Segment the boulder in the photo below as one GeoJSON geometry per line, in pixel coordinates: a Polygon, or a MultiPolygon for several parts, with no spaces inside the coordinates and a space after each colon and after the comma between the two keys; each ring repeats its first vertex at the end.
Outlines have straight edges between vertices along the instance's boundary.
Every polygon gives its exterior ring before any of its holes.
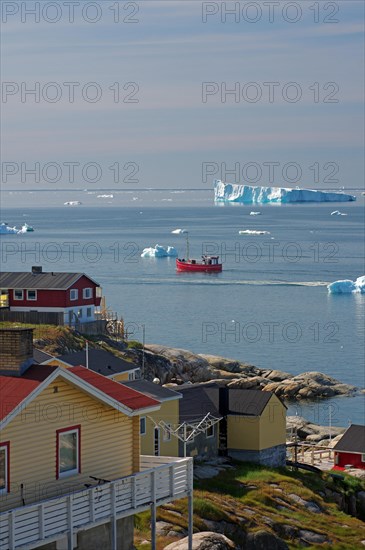
{"type": "MultiPolygon", "coordinates": [[[[193,550],[236,550],[237,548],[235,544],[229,539],[224,535],[212,532],[207,531],[203,532],[197,533],[193,535],[193,550]]],[[[188,536],[176,542],[170,544],[166,546],[164,550],[188,550],[188,536]]]]}
{"type": "Polygon", "coordinates": [[[253,533],[250,533],[247,537],[245,545],[243,546],[244,550],[289,550],[289,548],[285,542],[276,535],[263,530],[261,530],[253,533]]]}

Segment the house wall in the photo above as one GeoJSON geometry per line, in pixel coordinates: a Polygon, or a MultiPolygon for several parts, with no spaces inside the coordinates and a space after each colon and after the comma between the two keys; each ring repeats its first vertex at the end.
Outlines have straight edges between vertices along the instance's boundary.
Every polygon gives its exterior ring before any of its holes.
{"type": "Polygon", "coordinates": [[[260,449],[260,417],[253,417],[233,415],[228,415],[227,420],[227,449],[258,450],[260,449]]]}
{"type": "MultiPolygon", "coordinates": [[[[186,448],[186,456],[194,457],[198,457],[204,459],[212,458],[218,455],[219,441],[219,424],[214,424],[214,435],[208,438],[205,433],[201,433],[196,435],[192,441],[187,443],[186,448]]],[[[184,457],[184,445],[182,441],[179,441],[179,456],[184,457]]]]}
{"type": "Polygon", "coordinates": [[[365,470],[365,461],[362,460],[363,455],[356,453],[335,452],[335,465],[342,467],[344,467],[347,465],[352,465],[356,468],[363,469],[365,470]]]}
{"type": "Polygon", "coordinates": [[[115,374],[109,377],[118,382],[132,380],[136,379],[135,373],[138,368],[137,366],[136,370],[133,370],[121,373],[115,374]],[[128,377],[130,376],[128,375],[133,374],[133,378],[128,377]]]}
{"type": "MultiPolygon", "coordinates": [[[[174,400],[162,402],[160,410],[148,414],[146,418],[146,434],[140,436],[141,444],[141,454],[148,455],[154,455],[154,431],[155,425],[151,418],[157,423],[162,420],[173,425],[178,425],[179,417],[179,399],[174,399],[174,400]]],[[[178,438],[171,435],[171,441],[163,441],[163,430],[160,428],[160,456],[179,456],[178,442],[178,438]]]]}
{"type": "Polygon", "coordinates": [[[0,495],[0,511],[22,505],[21,496],[21,483],[26,505],[35,502],[83,488],[85,483],[96,483],[88,477],[93,476],[109,480],[132,474],[139,471],[139,422],[100,402],[59,377],[14,418],[1,432],[1,442],[10,441],[10,493],[0,495]],[[56,479],[56,430],[81,424],[81,473],[66,478],[56,479]]]}
{"type": "Polygon", "coordinates": [[[260,420],[260,431],[259,435],[260,441],[260,450],[281,445],[286,444],[286,409],[277,396],[273,394],[269,402],[262,413],[260,420]]]}

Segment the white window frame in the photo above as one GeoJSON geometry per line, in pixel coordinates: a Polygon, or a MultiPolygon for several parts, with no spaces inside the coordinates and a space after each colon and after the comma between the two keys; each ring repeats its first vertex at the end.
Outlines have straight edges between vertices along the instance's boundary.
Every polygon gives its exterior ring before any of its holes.
{"type": "Polygon", "coordinates": [[[88,287],[83,289],[83,299],[91,299],[93,296],[92,288],[90,287],[88,287]],[[89,296],[86,294],[90,294],[89,296]]]}
{"type": "Polygon", "coordinates": [[[134,371],[130,372],[128,374],[128,381],[134,381],[135,379],[134,371]]]}
{"type": "Polygon", "coordinates": [[[74,301],[78,300],[78,289],[70,289],[70,301],[74,301]]]}
{"type": "MultiPolygon", "coordinates": [[[[171,432],[169,430],[165,429],[163,429],[163,442],[170,442],[171,440],[171,432]]],[[[171,424],[170,423],[166,423],[166,426],[169,428],[171,428],[171,424]]]]}
{"type": "Polygon", "coordinates": [[[23,301],[24,299],[24,290],[20,289],[14,289],[13,293],[14,301],[23,301]],[[16,292],[20,292],[21,293],[21,297],[17,297],[16,294],[16,292]]]}
{"type": "Polygon", "coordinates": [[[72,476],[80,473],[80,428],[71,428],[73,429],[57,432],[58,444],[58,480],[63,478],[72,476]],[[70,434],[75,432],[77,436],[76,441],[76,457],[77,459],[76,468],[62,472],[60,470],[61,463],[60,456],[61,447],[60,442],[60,437],[63,435],[70,434]]]}
{"type": "Polygon", "coordinates": [[[365,462],[365,453],[362,453],[361,456],[361,461],[364,462],[365,462]]]}
{"type": "Polygon", "coordinates": [[[0,451],[5,449],[5,470],[4,474],[5,486],[2,488],[0,488],[0,495],[9,493],[8,492],[9,486],[9,444],[4,444],[0,445],[0,451]]]}
{"type": "Polygon", "coordinates": [[[215,432],[214,425],[209,426],[206,430],[206,436],[207,440],[209,438],[213,438],[215,434],[215,432]],[[211,435],[208,435],[208,430],[212,430],[212,431],[211,435]]]}
{"type": "Polygon", "coordinates": [[[140,435],[142,436],[146,435],[147,430],[146,427],[146,416],[141,416],[140,419],[140,435]],[[142,432],[142,423],[144,423],[144,429],[142,432]]]}
{"type": "Polygon", "coordinates": [[[27,300],[30,301],[37,301],[37,290],[32,289],[30,290],[25,291],[27,292],[27,300]],[[30,292],[34,292],[35,295],[34,298],[30,298],[29,295],[30,292]]]}

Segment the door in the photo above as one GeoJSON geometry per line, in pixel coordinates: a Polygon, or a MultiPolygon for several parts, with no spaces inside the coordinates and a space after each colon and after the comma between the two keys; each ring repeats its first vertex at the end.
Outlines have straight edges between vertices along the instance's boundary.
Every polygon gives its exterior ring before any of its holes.
{"type": "Polygon", "coordinates": [[[156,427],[154,429],[154,454],[155,456],[159,456],[160,454],[160,428],[156,427]]]}

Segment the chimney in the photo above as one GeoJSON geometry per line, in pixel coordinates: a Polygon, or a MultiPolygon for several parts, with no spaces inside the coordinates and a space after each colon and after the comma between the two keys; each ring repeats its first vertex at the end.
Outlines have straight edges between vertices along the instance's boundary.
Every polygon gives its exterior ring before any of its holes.
{"type": "Polygon", "coordinates": [[[38,274],[42,273],[42,266],[32,266],[32,274],[38,274]]]}
{"type": "Polygon", "coordinates": [[[10,376],[19,377],[34,363],[33,354],[33,329],[21,328],[5,328],[0,330],[0,374],[10,376]]]}

